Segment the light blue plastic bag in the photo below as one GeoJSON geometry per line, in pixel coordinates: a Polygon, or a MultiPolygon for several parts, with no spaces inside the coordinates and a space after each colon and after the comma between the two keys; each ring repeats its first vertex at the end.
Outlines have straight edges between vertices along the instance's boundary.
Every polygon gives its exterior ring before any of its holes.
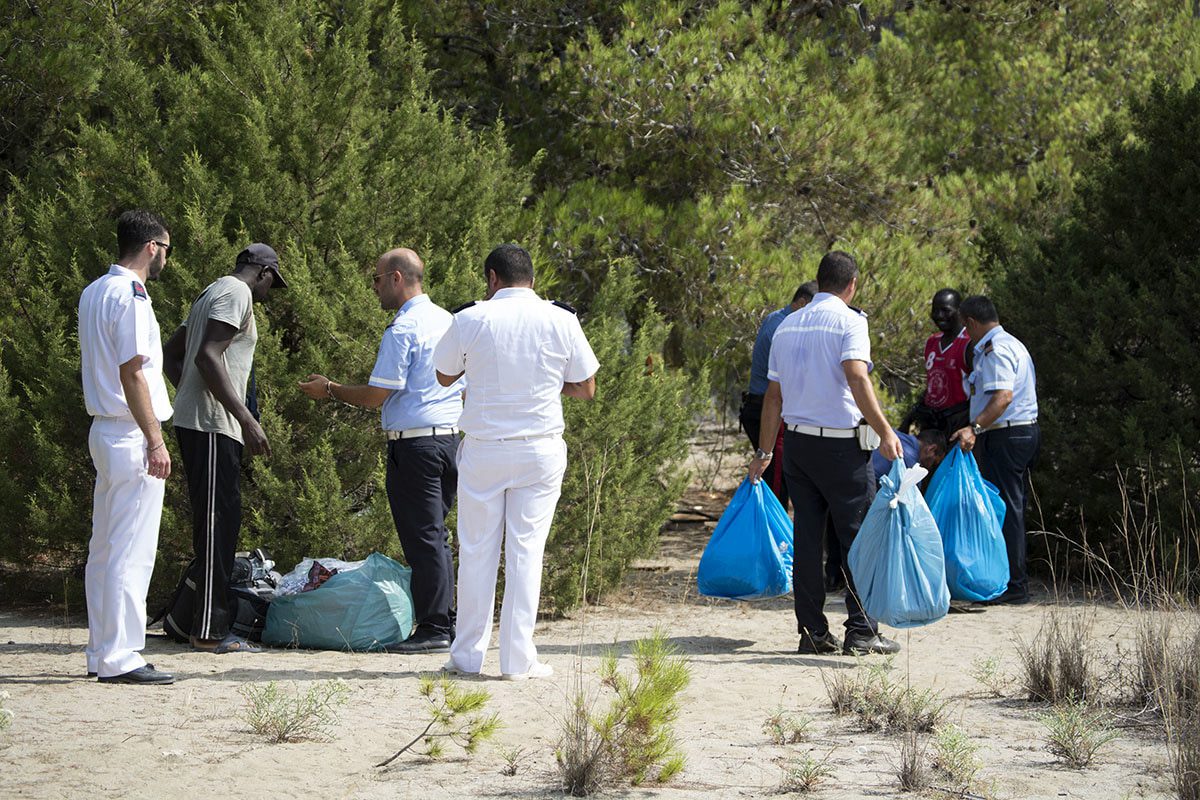
{"type": "Polygon", "coordinates": [[[893,464],[889,474],[881,477],[879,490],[848,553],[848,562],[860,600],[867,614],[893,627],[907,628],[930,624],[948,612],[950,597],[946,582],[942,543],[938,528],[917,486],[928,472],[922,467],[906,468],[899,458],[893,464]]]}
{"type": "Polygon", "coordinates": [[[412,570],[379,553],[371,553],[360,568],[335,574],[317,589],[293,595],[278,596],[270,603],[262,639],[267,645],[336,650],[375,651],[404,640],[409,636],[413,625],[413,609],[410,583],[412,570]]]}
{"type": "Polygon", "coordinates": [[[963,452],[959,446],[952,446],[930,483],[927,493],[929,506],[942,534],[945,551],[946,570],[951,597],[959,600],[982,601],[993,599],[1005,591],[1009,578],[1009,565],[1002,527],[1005,514],[1005,506],[995,486],[983,479],[973,454],[963,452]]]}
{"type": "Polygon", "coordinates": [[[698,590],[702,595],[741,600],[770,598],[787,594],[792,590],[793,534],[792,522],[778,500],[762,480],[754,484],[747,478],[739,487],[721,517],[701,557],[697,575],[698,590]]]}

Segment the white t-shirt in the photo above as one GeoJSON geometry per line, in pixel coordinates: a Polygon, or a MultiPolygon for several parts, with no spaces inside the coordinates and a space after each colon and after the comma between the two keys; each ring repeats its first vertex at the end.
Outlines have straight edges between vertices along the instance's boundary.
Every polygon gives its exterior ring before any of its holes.
{"type": "Polygon", "coordinates": [[[782,417],[786,423],[845,429],[856,427],[862,416],[852,396],[842,365],[844,361],[859,360],[872,367],[866,314],[849,307],[839,297],[820,291],[808,305],[790,315],[781,323],[774,336],[769,359],[768,379],[779,382],[782,396],[782,417]]]}
{"type": "Polygon", "coordinates": [[[142,374],[148,387],[154,415],[161,422],[171,417],[172,409],[162,372],[163,357],[160,331],[146,287],[133,271],[116,264],[110,266],[108,273],[93,281],[82,293],[79,305],[79,336],[84,397],[88,413],[94,417],[132,418],[120,379],[119,367],[136,357],[142,357],[142,374]]]}
{"type": "Polygon", "coordinates": [[[466,372],[467,386],[464,410],[459,421],[460,428],[473,437],[490,440],[559,434],[564,430],[561,396],[564,383],[579,383],[593,376],[600,366],[574,313],[540,298],[531,288],[511,287],[498,290],[492,298],[459,311],[434,351],[434,369],[448,376],[466,372]]]}

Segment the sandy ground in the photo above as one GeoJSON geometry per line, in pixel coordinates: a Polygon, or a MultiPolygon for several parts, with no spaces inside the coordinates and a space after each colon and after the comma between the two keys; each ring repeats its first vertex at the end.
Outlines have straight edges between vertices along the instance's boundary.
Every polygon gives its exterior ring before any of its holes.
{"type": "MultiPolygon", "coordinates": [[[[101,685],[84,677],[85,622],[0,611],[0,685],[16,718],[0,736],[0,798],[169,798],[218,795],[347,798],[551,797],[560,795],[553,751],[577,676],[604,702],[594,676],[603,651],[614,647],[628,668],[631,643],[660,627],[687,657],[693,673],[676,730],[688,760],[683,774],[667,786],[618,790],[620,797],[759,797],[775,793],[789,759],[827,756],[834,773],[816,794],[830,799],[898,796],[895,774],[900,738],[858,731],[850,718],[832,715],[823,683],[838,670],[865,668],[853,658],[798,656],[789,598],[743,604],[699,598],[695,591],[694,570],[724,496],[696,491],[684,503],[703,512],[667,525],[658,556],[639,565],[619,594],[570,618],[539,624],[536,638],[543,659],[557,671],[549,681],[500,682],[494,648],[478,686],[488,690],[505,727],[469,759],[452,748],[441,762],[407,753],[385,771],[371,767],[417,733],[427,717],[417,677],[439,667],[446,657],[285,651],[217,656],[192,652],[156,635],[149,638],[146,654],[155,665],[178,674],[180,681],[169,688],[101,685]],[[352,691],[329,740],[270,745],[252,733],[239,716],[245,703],[238,690],[249,683],[278,681],[290,691],[333,678],[344,679],[352,691]],[[762,730],[764,720],[778,708],[813,718],[807,741],[776,746],[762,730]],[[504,775],[505,752],[523,748],[516,775],[504,775]]],[[[1170,796],[1165,747],[1150,729],[1129,724],[1088,770],[1062,768],[1046,750],[1037,714],[1043,708],[1022,701],[1015,687],[1002,698],[989,697],[971,674],[974,661],[994,655],[1012,677],[1019,670],[1015,637],[1032,635],[1051,606],[1041,603],[948,617],[932,626],[893,634],[905,647],[891,674],[950,698],[951,719],[972,733],[985,766],[980,776],[991,797],[1112,799],[1170,796]]],[[[1134,637],[1135,615],[1113,606],[1076,606],[1094,617],[1097,655],[1111,658],[1134,637]]],[[[835,629],[844,618],[843,602],[831,598],[827,610],[835,629]]]]}

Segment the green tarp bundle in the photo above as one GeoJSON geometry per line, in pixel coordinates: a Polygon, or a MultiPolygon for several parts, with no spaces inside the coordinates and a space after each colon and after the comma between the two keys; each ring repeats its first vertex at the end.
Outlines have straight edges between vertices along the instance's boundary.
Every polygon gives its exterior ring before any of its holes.
{"type": "Polygon", "coordinates": [[[408,638],[413,624],[413,609],[410,584],[412,570],[379,553],[372,553],[361,567],[334,575],[317,589],[298,594],[275,597],[270,606],[262,639],[267,645],[332,650],[377,651],[408,638]]]}

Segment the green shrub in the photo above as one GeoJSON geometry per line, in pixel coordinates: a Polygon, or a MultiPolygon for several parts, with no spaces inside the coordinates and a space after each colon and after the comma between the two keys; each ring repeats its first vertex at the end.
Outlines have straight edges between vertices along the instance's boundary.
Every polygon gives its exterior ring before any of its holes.
{"type": "Polygon", "coordinates": [[[595,399],[589,403],[564,401],[568,463],[562,495],[547,548],[543,596],[553,602],[552,610],[565,611],[616,586],[631,560],[651,552],[689,477],[678,468],[687,454],[687,442],[705,395],[697,391],[686,373],[664,367],[661,352],[667,327],[653,305],[639,292],[629,262],[616,262],[608,272],[592,310],[583,321],[585,332],[600,362],[595,399]]]}
{"type": "Polygon", "coordinates": [[[798,793],[805,794],[813,792],[823,783],[835,773],[828,760],[831,753],[819,759],[807,754],[801,759],[792,759],[780,766],[785,771],[779,788],[778,793],[798,793]]]}
{"type": "Polygon", "coordinates": [[[1128,562],[1172,577],[1166,590],[1199,592],[1200,541],[1194,523],[1200,504],[1194,488],[1200,481],[1200,377],[1194,365],[1195,310],[1200,304],[1200,242],[1194,221],[1200,214],[1200,148],[1200,85],[1185,89],[1160,83],[1144,98],[1134,101],[1129,125],[1108,125],[1095,143],[1092,165],[1085,172],[1072,213],[1045,239],[992,241],[993,259],[1003,274],[996,298],[1002,322],[1028,346],[1037,368],[1044,449],[1034,479],[1043,512],[1076,545],[1082,542],[1081,520],[1093,550],[1109,554],[1135,550],[1128,562]],[[1123,537],[1122,527],[1144,531],[1146,536],[1123,537]],[[1155,555],[1147,565],[1139,554],[1155,555]]]}
{"type": "Polygon", "coordinates": [[[1094,617],[1085,612],[1058,609],[1052,607],[1045,614],[1037,631],[1031,641],[1017,636],[1017,649],[1023,668],[1021,679],[1022,686],[1029,700],[1041,702],[1083,701],[1095,698],[1099,684],[1092,641],[1094,617]]]}
{"type": "Polygon", "coordinates": [[[335,679],[312,685],[307,691],[287,693],[274,680],[266,684],[247,684],[239,690],[246,702],[242,717],[253,732],[275,743],[330,738],[338,709],[348,698],[350,691],[344,680],[335,679]]]}
{"type": "Polygon", "coordinates": [[[1080,700],[1069,700],[1053,707],[1050,712],[1039,715],[1039,720],[1046,729],[1046,741],[1049,750],[1070,767],[1080,769],[1091,764],[1100,749],[1118,736],[1118,732],[1108,726],[1106,713],[1090,708],[1080,700]]]}
{"type": "MultiPolygon", "coordinates": [[[[92,481],[74,325],[79,293],[113,258],[115,215],[125,207],[152,207],[168,221],[176,250],[162,281],[149,287],[164,337],[176,327],[203,286],[231,270],[236,253],[251,240],[269,241],[278,251],[290,287],[260,306],[256,377],[272,457],[246,461],[242,547],[265,545],[284,568],[309,554],[359,559],[373,549],[401,556],[385,494],[378,412],[309,401],[295,387],[310,371],[365,382],[389,314],[380,310],[367,276],[378,254],[401,243],[416,247],[428,264],[426,287],[435,302],[448,307],[483,294],[482,257],[501,240],[531,241],[532,216],[522,211],[534,163],[515,163],[500,125],[476,133],[454,119],[429,92],[424,50],[405,29],[400,10],[378,0],[332,4],[319,0],[239,0],[172,16],[157,2],[120,9],[59,3],[61,36],[39,74],[49,91],[76,69],[92,83],[59,87],[71,100],[64,130],[30,134],[27,151],[0,153],[24,168],[0,203],[0,408],[0,504],[10,511],[0,559],[70,570],[86,559],[92,481]]],[[[686,393],[687,379],[661,368],[665,324],[629,269],[616,264],[582,319],[602,361],[596,403],[566,402],[571,462],[547,556],[546,607],[563,611],[583,600],[582,564],[591,564],[591,596],[616,583],[629,560],[647,550],[686,480],[677,470],[699,392],[686,393]]],[[[191,551],[190,513],[178,459],[168,482],[156,583],[164,590],[191,551]]],[[[555,270],[545,267],[533,241],[540,291],[557,299],[555,270]]]]}
{"type": "Polygon", "coordinates": [[[592,714],[581,689],[576,692],[565,717],[556,756],[564,790],[573,796],[588,796],[624,781],[637,785],[649,780],[664,784],[683,770],[685,760],[674,735],[674,724],[680,710],[680,694],[690,681],[690,668],[676,647],[668,643],[664,632],[657,630],[651,638],[637,641],[633,650],[634,672],[630,675],[620,672],[616,654],[611,653],[604,659],[600,671],[602,684],[616,694],[605,713],[592,714]]]}

